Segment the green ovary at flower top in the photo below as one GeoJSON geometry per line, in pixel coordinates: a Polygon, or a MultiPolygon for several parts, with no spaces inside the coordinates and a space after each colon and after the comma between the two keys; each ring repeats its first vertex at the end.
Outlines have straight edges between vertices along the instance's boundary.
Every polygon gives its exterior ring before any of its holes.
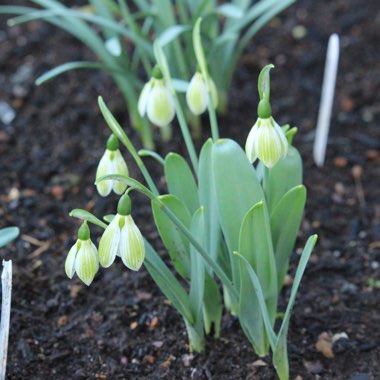
{"type": "Polygon", "coordinates": [[[135,223],[131,215],[131,202],[130,197],[125,193],[120,199],[118,205],[117,213],[109,225],[104,232],[100,240],[99,247],[99,258],[100,264],[104,267],[108,267],[114,262],[116,255],[120,256],[124,264],[131,270],[138,271],[143,263],[145,255],[145,249],[142,235],[135,223]]]}
{"type": "MultiPolygon", "coordinates": [[[[208,94],[207,83],[202,73],[196,72],[193,76],[191,80],[188,88],[186,94],[186,98],[187,104],[192,113],[196,115],[200,115],[205,112],[208,106],[208,94]]],[[[214,109],[216,109],[218,104],[218,93],[214,82],[210,76],[208,79],[208,85],[210,89],[212,101],[214,109]]]]}
{"type": "Polygon", "coordinates": [[[153,70],[152,77],[147,84],[145,84],[139,98],[138,105],[138,110],[141,117],[147,116],[152,123],[162,128],[168,126],[174,118],[175,112],[173,97],[170,91],[166,85],[161,72],[161,71],[157,65],[153,70]]]}
{"type": "Polygon", "coordinates": [[[99,263],[98,252],[95,246],[90,239],[90,231],[86,222],[78,229],[78,240],[70,250],[66,259],[65,266],[65,272],[71,280],[76,272],[78,276],[88,287],[91,284],[99,268],[99,263]]]}
{"type": "MultiPolygon", "coordinates": [[[[112,134],[107,142],[107,147],[98,165],[96,175],[97,179],[106,175],[119,174],[128,176],[129,174],[128,168],[126,163],[120,152],[119,147],[118,139],[112,134]]],[[[127,187],[126,185],[118,181],[108,180],[99,182],[96,186],[98,191],[100,195],[104,197],[108,196],[111,192],[113,190],[116,194],[120,195],[124,193],[127,187]]]]}

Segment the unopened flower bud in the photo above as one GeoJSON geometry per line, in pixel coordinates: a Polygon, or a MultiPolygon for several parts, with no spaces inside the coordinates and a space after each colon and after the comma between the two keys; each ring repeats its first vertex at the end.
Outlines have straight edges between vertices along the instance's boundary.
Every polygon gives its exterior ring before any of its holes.
{"type": "Polygon", "coordinates": [[[149,82],[145,84],[138,100],[138,108],[139,114],[143,117],[147,114],[148,119],[154,124],[160,127],[166,127],[171,123],[175,115],[175,110],[173,96],[165,84],[161,71],[157,65],[153,70],[152,77],[149,82]]]}
{"type": "MultiPolygon", "coordinates": [[[[126,163],[120,152],[117,138],[112,134],[107,143],[107,148],[100,161],[97,169],[96,176],[96,180],[104,176],[109,175],[116,174],[128,176],[129,174],[128,168],[126,163]]],[[[104,180],[97,183],[96,187],[100,195],[104,197],[109,195],[112,190],[117,194],[121,194],[125,192],[127,185],[119,181],[111,180],[104,180]]]]}
{"type": "MultiPolygon", "coordinates": [[[[200,72],[196,72],[193,76],[191,80],[188,88],[186,94],[186,99],[188,106],[193,114],[199,115],[205,112],[208,106],[208,101],[207,84],[203,76],[200,72]]],[[[214,108],[216,108],[218,103],[218,95],[216,87],[214,82],[209,76],[208,82],[209,88],[210,86],[211,97],[214,108]]]]}

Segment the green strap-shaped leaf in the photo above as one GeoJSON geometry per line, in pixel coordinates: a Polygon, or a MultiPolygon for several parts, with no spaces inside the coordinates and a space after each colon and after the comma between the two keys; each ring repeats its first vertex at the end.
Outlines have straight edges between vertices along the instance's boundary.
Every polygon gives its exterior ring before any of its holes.
{"type": "MultiPolygon", "coordinates": [[[[161,238],[164,244],[167,249],[174,266],[176,270],[182,277],[189,278],[190,274],[190,248],[188,239],[179,231],[177,227],[162,209],[161,205],[155,201],[152,201],[152,209],[154,220],[161,238]]],[[[191,216],[184,203],[173,195],[164,195],[157,198],[176,215],[175,216],[187,227],[190,228],[191,220],[191,216]]]]}
{"type": "Polygon", "coordinates": [[[309,258],[317,240],[317,235],[314,235],[309,238],[303,251],[299,262],[291,292],[290,298],[288,304],[277,339],[273,352],[273,362],[280,380],[289,380],[289,370],[287,350],[287,336],[290,318],[292,310],[301,280],[303,276],[309,258]]]}
{"type": "MultiPolygon", "coordinates": [[[[205,278],[205,264],[202,257],[192,245],[190,249],[191,274],[190,279],[190,291],[189,295],[190,299],[190,304],[195,320],[201,318],[201,314],[204,296],[205,278]]],[[[191,223],[191,233],[198,238],[198,242],[204,247],[205,240],[204,238],[205,234],[204,221],[204,211],[202,207],[194,213],[191,223]]]]}
{"type": "Polygon", "coordinates": [[[251,283],[252,287],[257,298],[260,310],[267,333],[270,345],[272,349],[272,351],[275,346],[276,342],[276,336],[273,329],[266,304],[265,298],[261,286],[260,281],[257,275],[252,267],[245,257],[236,252],[233,253],[242,261],[249,274],[249,279],[251,283]]]}
{"type": "Polygon", "coordinates": [[[233,4],[224,4],[216,8],[217,13],[226,17],[232,18],[235,19],[241,19],[244,15],[244,14],[243,10],[239,7],[233,4]]]}
{"type": "Polygon", "coordinates": [[[64,73],[72,70],[81,69],[98,69],[107,70],[106,66],[96,62],[81,61],[79,62],[68,62],[60,65],[46,72],[39,77],[35,80],[36,85],[40,85],[64,73]]]}
{"type": "Polygon", "coordinates": [[[219,263],[212,259],[202,245],[198,241],[198,240],[176,215],[174,214],[172,210],[163,203],[159,197],[139,182],[130,177],[122,175],[115,174],[101,177],[102,178],[97,179],[97,183],[103,180],[117,180],[127,184],[132,188],[147,196],[151,200],[157,202],[158,206],[161,207],[170,220],[176,225],[178,229],[185,236],[192,246],[194,246],[198,252],[203,258],[206,263],[215,273],[224,285],[229,291],[231,298],[237,303],[239,295],[235,287],[232,283],[225,270],[221,267],[219,263]]]}
{"type": "Polygon", "coordinates": [[[163,33],[162,32],[158,38],[159,43],[162,47],[168,44],[174,40],[180,35],[185,32],[190,30],[190,26],[188,25],[174,25],[170,27],[166,29],[165,29],[163,33]]]}
{"type": "Polygon", "coordinates": [[[18,227],[5,227],[7,228],[0,229],[0,248],[4,246],[13,240],[18,236],[20,232],[18,227]]]}
{"type": "Polygon", "coordinates": [[[214,326],[214,336],[219,338],[220,334],[220,329],[223,307],[222,299],[221,294],[219,287],[216,282],[206,270],[205,275],[204,298],[203,307],[204,329],[205,327],[206,334],[210,334],[212,326],[214,326]]]}
{"type": "Polygon", "coordinates": [[[289,259],[293,250],[301,222],[306,200],[306,189],[303,185],[299,185],[288,191],[277,204],[270,218],[270,222],[277,269],[277,281],[279,291],[282,287],[284,278],[288,270],[289,263],[289,259]]]}
{"type": "Polygon", "coordinates": [[[228,139],[220,139],[213,144],[211,158],[215,190],[217,188],[216,198],[219,221],[229,249],[232,272],[233,283],[237,288],[239,285],[239,266],[232,254],[239,249],[239,237],[241,225],[244,218],[250,208],[257,203],[264,200],[264,195],[254,169],[248,160],[244,152],[238,144],[232,140],[228,139]]]}
{"type": "Polygon", "coordinates": [[[271,214],[279,201],[288,191],[294,187],[302,184],[302,160],[297,149],[289,145],[289,150],[287,156],[281,160],[271,169],[265,168],[264,173],[263,185],[269,208],[271,214]]]}
{"type": "MultiPolygon", "coordinates": [[[[277,275],[276,264],[273,249],[268,213],[263,202],[259,202],[250,209],[246,215],[243,221],[240,232],[239,252],[248,262],[258,276],[265,300],[271,324],[273,327],[276,315],[278,295],[277,286],[277,275]]],[[[262,356],[267,354],[269,349],[269,344],[259,303],[250,279],[250,274],[247,270],[245,265],[241,262],[240,281],[240,293],[239,316],[240,322],[246,334],[249,338],[257,353],[262,356]]]]}
{"type": "Polygon", "coordinates": [[[211,139],[208,139],[202,148],[199,159],[198,179],[199,193],[199,199],[202,207],[204,207],[205,215],[206,243],[206,249],[212,258],[216,260],[218,253],[218,248],[221,237],[221,232],[219,224],[214,183],[214,179],[212,173],[212,164],[211,153],[213,144],[211,139]]]}
{"type": "Polygon", "coordinates": [[[145,239],[145,252],[146,254],[144,264],[150,274],[161,290],[168,299],[182,316],[189,324],[193,324],[194,322],[190,307],[189,297],[185,290],[156,252],[145,239]]]}
{"type": "Polygon", "coordinates": [[[192,172],[188,164],[184,158],[178,154],[174,153],[169,153],[166,157],[164,166],[165,176],[167,181],[169,192],[181,200],[187,207],[191,215],[199,208],[198,189],[192,172]]]}

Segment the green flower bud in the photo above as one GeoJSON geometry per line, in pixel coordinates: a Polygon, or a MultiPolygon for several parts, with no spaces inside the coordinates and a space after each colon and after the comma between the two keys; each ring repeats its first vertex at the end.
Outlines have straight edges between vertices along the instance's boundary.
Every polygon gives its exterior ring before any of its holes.
{"type": "Polygon", "coordinates": [[[166,127],[171,123],[175,115],[175,110],[173,96],[165,84],[163,79],[152,78],[144,87],[139,98],[138,105],[138,111],[142,118],[146,114],[151,122],[159,127],[166,127]]]}
{"type": "Polygon", "coordinates": [[[163,79],[163,75],[160,67],[158,64],[156,64],[152,71],[151,77],[155,79],[163,79]]]}
{"type": "MultiPolygon", "coordinates": [[[[206,111],[208,104],[208,100],[207,85],[202,74],[200,72],[196,72],[193,76],[191,80],[188,88],[186,94],[186,98],[187,104],[192,113],[196,115],[199,115],[206,111]]],[[[209,77],[208,83],[210,88],[212,101],[215,109],[218,102],[218,95],[216,87],[214,81],[209,77]]]]}
{"type": "Polygon", "coordinates": [[[259,103],[257,113],[258,111],[258,117],[262,119],[265,119],[271,117],[271,107],[269,101],[266,99],[262,99],[259,103]]]}
{"type": "Polygon", "coordinates": [[[107,146],[106,144],[107,149],[111,151],[115,151],[119,149],[119,143],[117,137],[113,134],[111,134],[111,135],[107,141],[107,146]]]}
{"type": "Polygon", "coordinates": [[[124,194],[120,199],[118,203],[117,212],[120,215],[126,216],[131,214],[131,200],[128,194],[124,194]]]}
{"type": "MultiPolygon", "coordinates": [[[[111,148],[115,148],[115,139],[117,140],[115,136],[111,135],[107,143],[107,148],[100,161],[97,169],[96,176],[96,180],[104,176],[108,175],[117,174],[127,176],[129,175],[128,167],[119,149],[109,149],[108,146],[111,145],[111,148]]],[[[100,195],[104,197],[109,195],[112,190],[117,194],[121,195],[126,191],[127,185],[122,182],[113,180],[104,180],[97,183],[96,187],[100,195]]]]}
{"type": "Polygon", "coordinates": [[[90,230],[88,226],[87,222],[84,222],[81,226],[78,231],[78,239],[83,240],[88,240],[90,237],[90,230]]]}

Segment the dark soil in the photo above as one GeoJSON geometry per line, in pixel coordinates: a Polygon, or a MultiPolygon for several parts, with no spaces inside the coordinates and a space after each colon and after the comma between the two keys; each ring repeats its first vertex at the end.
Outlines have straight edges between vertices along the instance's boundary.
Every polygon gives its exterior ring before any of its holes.
{"type": "MultiPolygon", "coordinates": [[[[91,54],[70,36],[41,22],[8,29],[2,16],[0,27],[0,101],[5,101],[17,112],[16,118],[9,124],[0,123],[0,206],[1,226],[18,225],[22,232],[21,238],[1,251],[3,258],[13,260],[14,277],[9,352],[7,372],[10,379],[277,379],[268,357],[259,362],[234,317],[224,315],[221,340],[208,339],[206,353],[189,356],[185,328],[180,316],[167,302],[145,270],[135,273],[129,271],[119,262],[98,274],[89,289],[77,279],[70,281],[63,272],[66,253],[75,240],[78,222],[67,215],[72,208],[81,207],[100,215],[114,211],[116,196],[104,199],[97,195],[93,184],[95,170],[109,132],[98,111],[96,97],[101,93],[123,124],[128,125],[122,99],[109,78],[96,71],[78,71],[69,73],[41,87],[33,86],[34,79],[49,68],[67,61],[92,59],[91,54]]],[[[300,0],[255,37],[254,41],[240,63],[231,91],[230,110],[221,122],[223,136],[232,137],[243,144],[255,117],[257,100],[256,79],[261,66],[272,61],[277,67],[272,73],[272,95],[274,115],[280,123],[288,122],[299,127],[296,143],[305,159],[305,183],[308,189],[308,204],[297,247],[301,247],[310,234],[319,233],[319,243],[313,254],[297,299],[289,332],[289,354],[292,379],[380,379],[380,289],[370,285],[370,280],[380,280],[380,200],[379,182],[380,143],[379,114],[380,70],[379,66],[380,14],[377,1],[345,0],[327,1],[300,0]],[[319,103],[326,48],[329,35],[335,31],[341,36],[341,57],[334,113],[325,166],[320,170],[312,161],[312,144],[319,103]],[[328,334],[347,333],[348,339],[340,339],[333,347],[335,358],[329,359],[315,349],[318,336],[324,332],[328,334]],[[292,31],[301,24],[308,33],[301,39],[293,38],[292,31]]],[[[165,255],[152,223],[148,203],[139,197],[134,206],[134,215],[145,236],[165,255]]],[[[167,147],[157,146],[162,155],[169,150],[185,152],[181,140],[177,138],[167,147]]],[[[285,308],[290,289],[286,287],[281,297],[281,309],[285,308]]],[[[149,163],[157,176],[163,176],[154,163],[149,163]]],[[[132,175],[140,178],[135,167],[130,163],[132,175]]],[[[137,146],[139,139],[126,127],[137,146]]],[[[93,238],[102,232],[93,227],[93,238]]],[[[293,274],[297,261],[296,256],[290,270],[293,274]]]]}

